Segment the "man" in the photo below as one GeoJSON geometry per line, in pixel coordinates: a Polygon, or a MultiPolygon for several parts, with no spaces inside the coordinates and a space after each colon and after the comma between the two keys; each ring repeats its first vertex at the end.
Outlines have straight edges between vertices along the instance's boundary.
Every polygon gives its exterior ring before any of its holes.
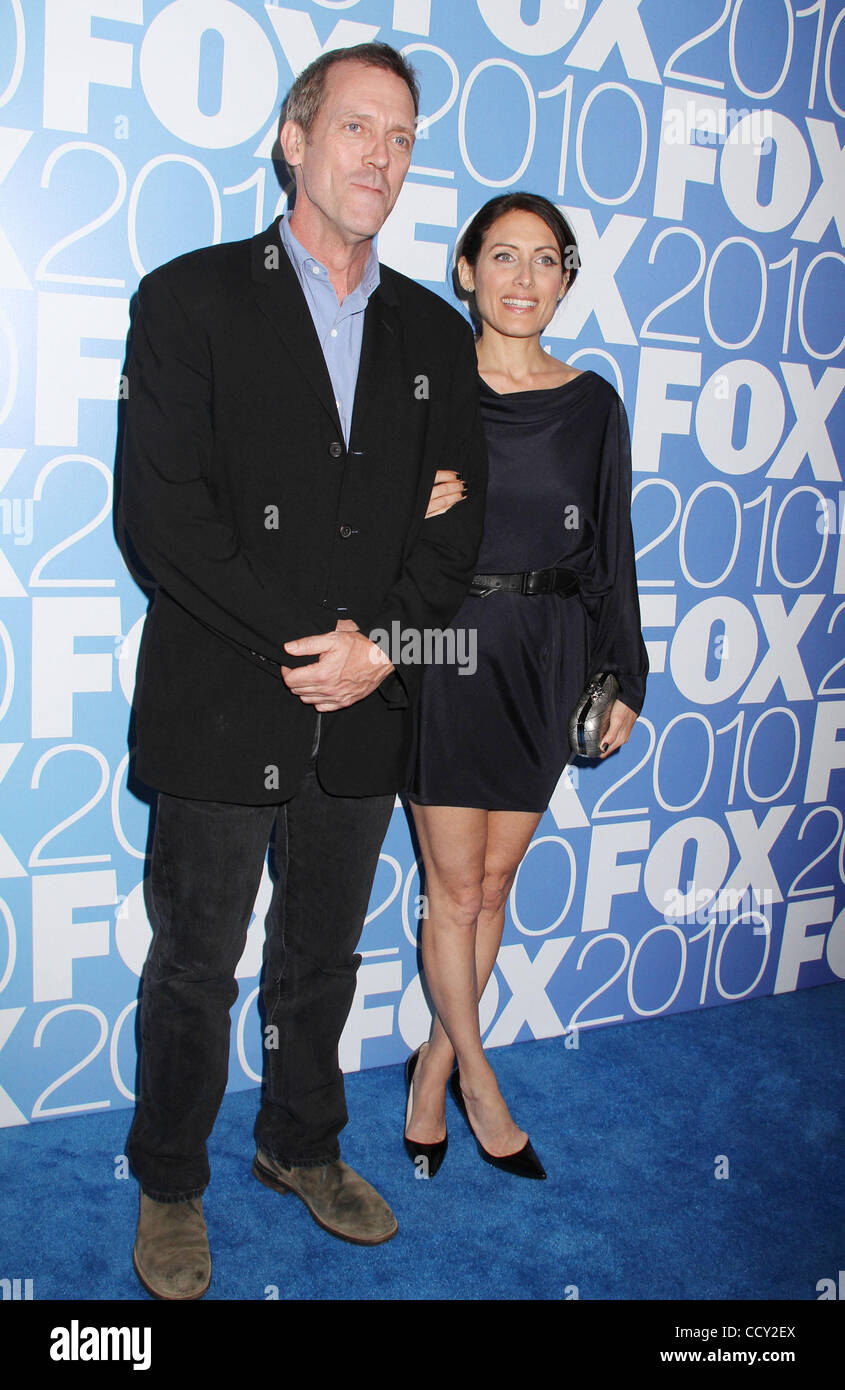
{"type": "Polygon", "coordinates": [[[201,1200],[209,1175],[206,1144],[226,1087],[233,982],[269,842],[274,839],[277,876],[267,922],[264,983],[266,1063],[253,1172],[267,1187],[298,1195],[325,1231],[358,1244],[376,1244],[396,1234],[396,1218],[373,1187],[340,1161],[338,1135],[348,1119],[336,1048],[354,993],[358,941],[383,838],[408,759],[418,668],[393,666],[367,631],[443,627],[456,612],[471,578],[480,535],[486,477],[472,336],[460,316],[433,294],[378,263],[372,241],[393,206],[410,163],[419,98],[413,74],[394,49],[374,43],[323,55],[299,76],[288,98],[280,144],[297,180],[295,210],[255,238],[184,255],[141,280],[133,326],[121,503],[121,531],[155,584],[136,677],[137,776],[159,792],[150,870],[151,945],[142,988],[140,1088],[128,1151],[142,1190],[134,1266],[146,1289],[164,1299],[200,1298],[209,1285],[211,1266],[201,1200]],[[425,518],[438,468],[460,470],[469,487],[466,502],[425,518]]]}

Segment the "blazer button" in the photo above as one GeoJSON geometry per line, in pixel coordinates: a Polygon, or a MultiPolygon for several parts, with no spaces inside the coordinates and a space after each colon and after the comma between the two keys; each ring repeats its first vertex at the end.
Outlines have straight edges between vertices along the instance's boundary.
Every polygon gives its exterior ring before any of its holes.
{"type": "Polygon", "coordinates": [[[353,528],[346,524],[344,524],[339,527],[339,533],[342,538],[349,538],[353,533],[353,528]]]}
{"type": "Polygon", "coordinates": [[[339,458],[343,453],[343,447],[339,442],[333,441],[329,446],[328,453],[333,458],[339,458]]]}

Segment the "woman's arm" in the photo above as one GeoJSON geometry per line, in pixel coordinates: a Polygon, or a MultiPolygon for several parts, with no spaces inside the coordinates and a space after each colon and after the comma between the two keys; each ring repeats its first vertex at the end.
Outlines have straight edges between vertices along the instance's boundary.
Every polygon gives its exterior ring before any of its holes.
{"type": "Polygon", "coordinates": [[[614,393],[601,448],[595,568],[583,597],[595,623],[591,654],[591,671],[612,670],[619,682],[619,695],[611,708],[610,721],[603,743],[607,744],[604,757],[626,742],[643,705],[649,664],[642,635],[631,520],[631,459],[628,421],[622,401],[614,393]]]}

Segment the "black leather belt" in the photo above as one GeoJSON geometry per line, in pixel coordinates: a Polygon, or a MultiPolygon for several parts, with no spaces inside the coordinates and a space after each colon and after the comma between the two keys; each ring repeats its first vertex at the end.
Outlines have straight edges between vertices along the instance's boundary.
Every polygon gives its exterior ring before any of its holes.
{"type": "Polygon", "coordinates": [[[475,574],[469,590],[469,595],[483,597],[498,591],[512,592],[530,596],[554,593],[564,597],[577,591],[579,582],[572,571],[564,568],[550,568],[542,570],[520,573],[475,574]]]}

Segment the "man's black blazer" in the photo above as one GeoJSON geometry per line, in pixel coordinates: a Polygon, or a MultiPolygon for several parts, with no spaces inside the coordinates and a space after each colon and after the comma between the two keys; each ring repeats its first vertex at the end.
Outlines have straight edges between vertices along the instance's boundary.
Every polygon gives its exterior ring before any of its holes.
{"type": "MultiPolygon", "coordinates": [[[[486,484],[486,453],[479,413],[476,359],[471,330],[459,314],[434,294],[385,266],[367,306],[349,449],[344,444],[329,376],[307,304],[275,224],[255,238],[187,253],[144,277],[139,285],[131,333],[118,531],[124,551],[138,558],[155,588],[139,653],[134,704],[137,742],[135,773],[147,785],[179,796],[251,804],[278,802],[295,792],[313,746],[317,712],[287,690],[278,667],[302,664],[282,649],[286,640],[333,630],[339,615],[353,618],[363,632],[447,626],[462,601],[478,555],[486,484]],[[438,518],[423,518],[438,467],[459,469],[468,481],[469,497],[438,518]]],[[[323,716],[317,771],[325,791],[344,795],[386,794],[401,788],[406,770],[420,667],[402,666],[365,700],[323,716]]]]}

